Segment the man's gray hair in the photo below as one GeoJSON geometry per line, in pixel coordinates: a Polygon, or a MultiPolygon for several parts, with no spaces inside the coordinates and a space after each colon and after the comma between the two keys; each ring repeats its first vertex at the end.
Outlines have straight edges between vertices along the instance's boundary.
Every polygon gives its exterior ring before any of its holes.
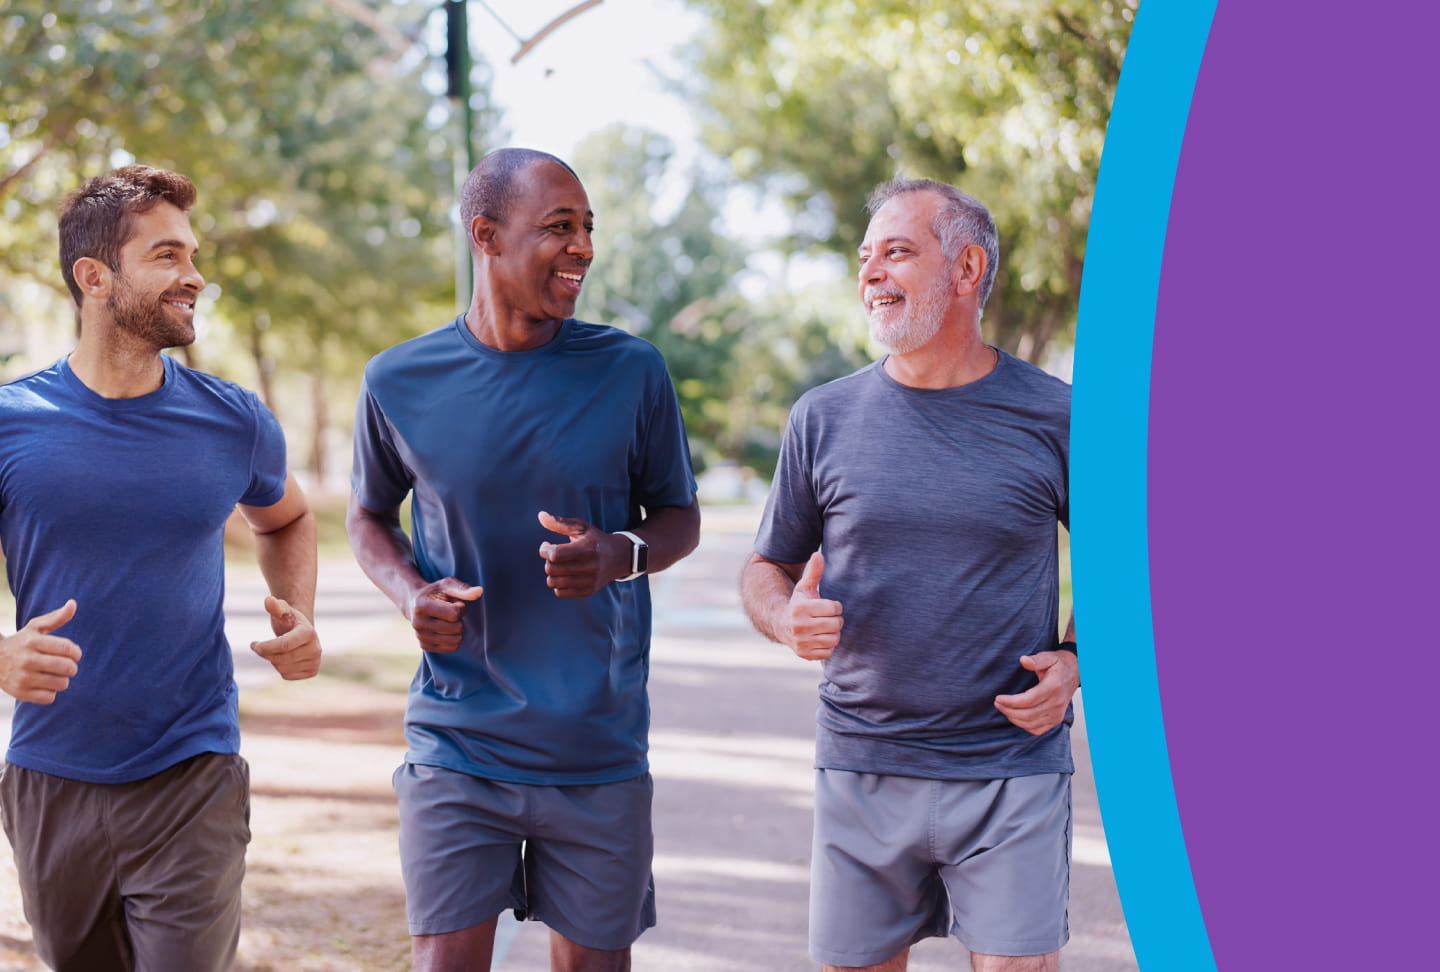
{"type": "Polygon", "coordinates": [[[954,186],[931,179],[896,179],[877,186],[867,201],[867,212],[872,216],[888,201],[901,194],[928,191],[938,194],[944,201],[935,213],[931,228],[940,242],[943,255],[949,260],[954,261],[966,245],[981,246],[987,258],[986,269],[979,290],[979,305],[982,310],[989,296],[999,265],[999,251],[998,234],[991,213],[981,202],[954,186]]]}

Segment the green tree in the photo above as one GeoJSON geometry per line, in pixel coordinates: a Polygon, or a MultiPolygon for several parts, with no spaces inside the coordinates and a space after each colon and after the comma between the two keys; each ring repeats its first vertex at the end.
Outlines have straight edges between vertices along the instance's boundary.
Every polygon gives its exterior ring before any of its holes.
{"type": "Polygon", "coordinates": [[[705,142],[730,160],[738,177],[784,199],[796,218],[786,246],[798,251],[819,248],[852,258],[867,221],[863,203],[874,185],[898,174],[930,177],[962,185],[992,208],[1002,236],[1001,274],[984,316],[988,340],[1035,361],[1052,345],[1072,338],[1086,234],[1103,139],[1136,0],[790,0],[688,0],[713,20],[692,54],[700,79],[692,95],[706,110],[705,142]]]}
{"type": "MultiPolygon", "coordinates": [[[[453,192],[454,131],[442,98],[443,74],[426,48],[412,40],[435,5],[408,0],[378,8],[311,0],[181,0],[54,2],[19,0],[8,5],[0,24],[0,275],[27,276],[64,292],[55,262],[54,212],[61,195],[84,178],[131,158],[184,172],[196,182],[200,196],[193,219],[202,243],[202,271],[224,294],[212,312],[224,334],[208,334],[190,358],[210,370],[259,387],[276,410],[289,402],[276,383],[293,386],[294,414],[313,432],[308,452],[313,471],[324,472],[329,402],[353,400],[354,378],[365,355],[423,328],[453,302],[453,244],[448,211],[453,192]]],[[[488,122],[486,88],[477,86],[481,126],[488,122]]]]}
{"type": "Polygon", "coordinates": [[[688,173],[677,171],[675,144],[655,132],[617,126],[593,135],[578,147],[575,161],[596,213],[596,258],[576,313],[585,318],[615,323],[653,342],[663,353],[679,395],[698,468],[720,459],[770,475],[789,403],[805,388],[854,369],[864,358],[834,334],[830,306],[806,297],[768,295],[761,301],[743,294],[739,285],[746,267],[747,249],[722,233],[721,211],[729,185],[714,171],[714,160],[698,160],[688,173]]]}

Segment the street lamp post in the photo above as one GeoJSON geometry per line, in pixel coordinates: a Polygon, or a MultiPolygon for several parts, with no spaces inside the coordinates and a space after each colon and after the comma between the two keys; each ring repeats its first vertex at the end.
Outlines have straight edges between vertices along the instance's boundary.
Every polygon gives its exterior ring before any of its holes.
{"type": "MultiPolygon", "coordinates": [[[[447,28],[446,64],[447,68],[447,96],[459,105],[457,114],[460,132],[455,154],[455,199],[459,228],[456,261],[456,281],[457,301],[462,312],[467,309],[473,282],[473,268],[470,256],[468,229],[458,215],[463,184],[476,163],[470,83],[471,58],[469,45],[468,0],[446,0],[447,28]]],[[[604,1],[586,0],[571,7],[551,20],[528,39],[521,38],[482,0],[476,0],[516,41],[519,46],[509,63],[515,65],[547,36],[567,21],[604,1]]]]}

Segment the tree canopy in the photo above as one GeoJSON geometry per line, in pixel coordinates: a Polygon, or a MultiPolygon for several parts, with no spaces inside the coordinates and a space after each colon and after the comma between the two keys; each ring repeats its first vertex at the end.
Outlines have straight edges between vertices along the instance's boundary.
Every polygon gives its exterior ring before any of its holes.
{"type": "MultiPolygon", "coordinates": [[[[0,17],[0,274],[26,277],[63,290],[55,260],[54,215],[61,196],[86,178],[131,159],[183,172],[196,183],[199,197],[192,218],[202,245],[200,269],[223,295],[209,316],[223,322],[224,335],[211,334],[192,352],[206,368],[260,387],[275,407],[272,378],[287,375],[323,385],[328,375],[354,376],[367,355],[430,322],[453,298],[452,230],[447,213],[453,194],[455,133],[450,133],[434,57],[414,40],[432,5],[406,2],[360,20],[347,11],[367,7],[314,0],[155,0],[145,3],[16,1],[0,17]],[[227,338],[251,357],[255,371],[236,374],[236,358],[215,356],[227,338]]],[[[306,397],[307,414],[327,400],[322,387],[306,397]]],[[[485,119],[485,88],[474,97],[485,119]]]]}
{"type": "Polygon", "coordinates": [[[1085,240],[1103,138],[1136,0],[733,0],[686,0],[712,21],[692,55],[699,79],[691,94],[706,108],[705,143],[732,161],[735,174],[786,200],[795,217],[789,247],[836,252],[852,262],[867,221],[863,203],[876,184],[901,174],[958,183],[991,207],[1002,237],[1001,273],[986,313],[987,339],[1034,361],[1054,342],[1072,336],[1085,240]]]}

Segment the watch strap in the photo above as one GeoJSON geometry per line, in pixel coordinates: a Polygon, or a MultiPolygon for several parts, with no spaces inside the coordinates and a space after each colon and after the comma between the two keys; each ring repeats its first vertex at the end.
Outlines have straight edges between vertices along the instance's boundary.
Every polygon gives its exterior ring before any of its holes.
{"type": "Polygon", "coordinates": [[[641,563],[641,550],[648,550],[648,544],[637,535],[629,531],[616,531],[616,535],[627,537],[632,543],[631,552],[630,573],[618,579],[621,582],[629,581],[646,574],[645,568],[641,563]]]}

